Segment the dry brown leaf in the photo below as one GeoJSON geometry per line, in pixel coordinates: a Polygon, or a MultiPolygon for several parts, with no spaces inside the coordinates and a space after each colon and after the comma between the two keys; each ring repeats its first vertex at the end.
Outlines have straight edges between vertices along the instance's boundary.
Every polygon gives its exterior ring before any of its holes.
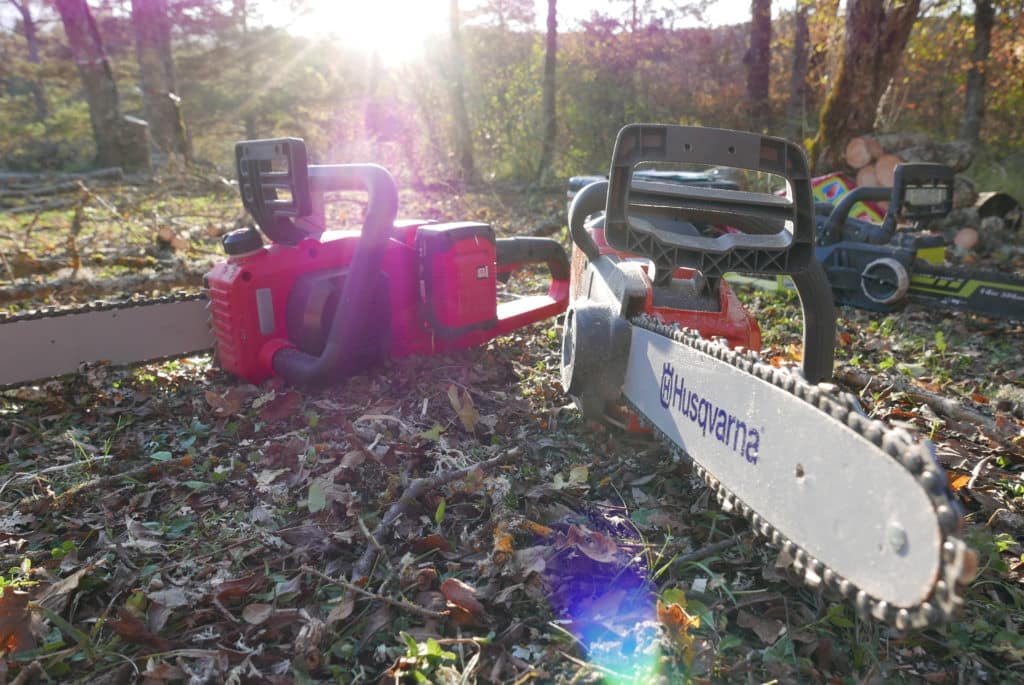
{"type": "Polygon", "coordinates": [[[341,602],[334,605],[328,615],[326,621],[329,625],[335,622],[343,620],[347,618],[353,613],[355,605],[354,597],[350,592],[344,596],[341,602]]]}
{"type": "Polygon", "coordinates": [[[455,578],[448,578],[441,584],[440,589],[444,595],[448,602],[471,613],[477,615],[482,615],[485,611],[484,607],[476,598],[476,589],[464,582],[455,578]]]}
{"type": "Polygon", "coordinates": [[[571,525],[566,537],[566,544],[574,546],[590,558],[601,563],[609,563],[615,561],[618,550],[617,545],[613,539],[606,535],[595,531],[590,531],[582,527],[571,525]]]}
{"type": "Polygon", "coordinates": [[[222,602],[248,597],[252,593],[262,588],[267,580],[263,573],[258,573],[253,575],[240,578],[227,580],[213,586],[213,590],[217,599],[222,602]]]}
{"type": "Polygon", "coordinates": [[[301,395],[296,392],[285,392],[285,393],[277,395],[263,406],[260,411],[260,419],[267,422],[274,422],[282,420],[296,413],[301,405],[302,399],[301,395]]]}
{"type": "Polygon", "coordinates": [[[36,644],[30,628],[31,617],[28,605],[30,594],[16,590],[10,586],[6,586],[0,592],[0,652],[8,654],[35,648],[36,644]]]}
{"type": "Polygon", "coordinates": [[[447,393],[451,404],[464,428],[469,432],[474,432],[477,423],[480,417],[479,413],[475,407],[472,399],[467,391],[452,384],[449,385],[447,393]]]}
{"type": "Polygon", "coordinates": [[[106,626],[115,632],[125,641],[134,644],[147,645],[159,651],[168,651],[172,646],[171,642],[149,631],[142,621],[124,607],[118,609],[117,616],[106,621],[106,626]]]}
{"type": "Polygon", "coordinates": [[[252,391],[241,386],[237,386],[229,389],[224,394],[219,394],[214,391],[210,390],[205,391],[205,397],[207,402],[217,416],[228,416],[235,415],[240,413],[244,402],[252,395],[252,391]]]}
{"type": "Polygon", "coordinates": [[[448,552],[452,549],[451,545],[446,538],[436,533],[432,533],[422,537],[413,539],[410,543],[411,548],[415,553],[420,554],[434,550],[439,550],[443,552],[448,552]]]}
{"type": "Polygon", "coordinates": [[[242,618],[248,623],[255,626],[259,625],[267,621],[275,611],[273,605],[264,603],[255,603],[245,606],[242,612],[242,618]]]}
{"type": "Polygon", "coordinates": [[[81,579],[96,567],[90,565],[84,567],[47,587],[37,599],[36,603],[60,615],[66,607],[68,599],[73,592],[77,590],[81,579]]]}
{"type": "Polygon", "coordinates": [[[773,619],[760,617],[741,609],[737,618],[737,624],[741,627],[750,629],[767,645],[774,644],[783,633],[785,629],[784,624],[780,621],[773,619]]]}

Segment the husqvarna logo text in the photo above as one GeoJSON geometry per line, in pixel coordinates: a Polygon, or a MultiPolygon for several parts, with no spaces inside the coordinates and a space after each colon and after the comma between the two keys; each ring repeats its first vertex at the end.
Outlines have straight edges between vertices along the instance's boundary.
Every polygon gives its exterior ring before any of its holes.
{"type": "Polygon", "coordinates": [[[697,390],[686,388],[686,378],[681,374],[677,374],[672,364],[665,362],[661,379],[660,400],[662,407],[688,420],[701,430],[702,436],[707,437],[709,433],[718,441],[752,464],[757,464],[759,452],[760,432],[757,428],[748,428],[746,423],[724,407],[717,406],[704,397],[697,390]]]}

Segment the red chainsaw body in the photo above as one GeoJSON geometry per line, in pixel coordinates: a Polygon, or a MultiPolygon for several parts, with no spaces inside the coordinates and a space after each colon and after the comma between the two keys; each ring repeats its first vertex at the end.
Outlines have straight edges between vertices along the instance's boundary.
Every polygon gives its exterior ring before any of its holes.
{"type": "MultiPolygon", "coordinates": [[[[489,225],[471,222],[445,223],[412,220],[394,223],[380,269],[379,291],[375,293],[374,308],[379,311],[378,330],[366,331],[366,345],[384,357],[444,353],[477,345],[521,327],[563,312],[568,301],[569,281],[552,278],[547,294],[524,297],[503,304],[497,301],[497,274],[516,269],[516,264],[497,265],[495,232],[489,225]]],[[[358,231],[330,231],[303,239],[295,245],[273,243],[243,255],[235,255],[216,265],[206,276],[212,324],[219,363],[227,371],[255,384],[273,375],[272,359],[280,349],[302,345],[308,330],[325,331],[331,327],[323,317],[335,311],[337,295],[362,234],[358,231]]]]}
{"type": "MultiPolygon", "coordinates": [[[[723,279],[719,289],[720,304],[719,311],[714,312],[668,308],[655,306],[653,300],[653,290],[648,288],[645,312],[667,323],[674,323],[684,328],[692,328],[698,330],[704,338],[721,337],[726,339],[730,347],[742,347],[752,350],[761,350],[761,334],[757,322],[743,306],[727,283],[723,279]]],[[[616,250],[607,244],[603,228],[589,228],[590,234],[602,254],[614,255],[624,260],[638,259],[634,255],[616,250]]],[[[586,257],[578,247],[574,246],[572,254],[572,278],[571,295],[575,300],[579,283],[586,266],[586,257]]],[[[673,278],[686,279],[694,277],[693,269],[677,268],[673,278]]]]}

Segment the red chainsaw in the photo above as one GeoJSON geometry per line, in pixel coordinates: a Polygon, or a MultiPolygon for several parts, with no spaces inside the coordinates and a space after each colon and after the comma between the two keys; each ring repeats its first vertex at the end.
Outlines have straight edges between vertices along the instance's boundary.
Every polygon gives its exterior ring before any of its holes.
{"type": "Polygon", "coordinates": [[[226,257],[205,275],[205,293],[92,304],[85,307],[0,316],[0,333],[6,360],[0,364],[0,388],[75,372],[83,362],[104,361],[127,364],[184,355],[215,347],[218,363],[229,372],[254,384],[275,375],[292,384],[315,385],[349,376],[384,358],[445,353],[473,346],[565,311],[569,294],[569,263],[560,243],[547,238],[497,238],[492,226],[477,222],[396,221],[398,194],[393,178],[383,167],[372,164],[308,164],[305,143],[299,138],[237,142],[235,152],[240,193],[257,226],[232,231],[222,239],[226,257]],[[361,230],[326,230],[324,194],[339,191],[364,191],[369,199],[361,230]],[[551,275],[547,293],[499,301],[498,284],[524,264],[546,264],[551,275]]]}

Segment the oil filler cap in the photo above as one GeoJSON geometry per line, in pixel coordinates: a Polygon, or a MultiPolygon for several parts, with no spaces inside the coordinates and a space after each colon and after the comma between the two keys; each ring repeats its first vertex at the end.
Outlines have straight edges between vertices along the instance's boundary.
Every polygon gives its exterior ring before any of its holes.
{"type": "Polygon", "coordinates": [[[246,227],[232,231],[225,235],[222,240],[223,247],[226,253],[230,256],[239,256],[253,252],[262,248],[263,244],[262,238],[257,230],[252,227],[246,227]]]}

